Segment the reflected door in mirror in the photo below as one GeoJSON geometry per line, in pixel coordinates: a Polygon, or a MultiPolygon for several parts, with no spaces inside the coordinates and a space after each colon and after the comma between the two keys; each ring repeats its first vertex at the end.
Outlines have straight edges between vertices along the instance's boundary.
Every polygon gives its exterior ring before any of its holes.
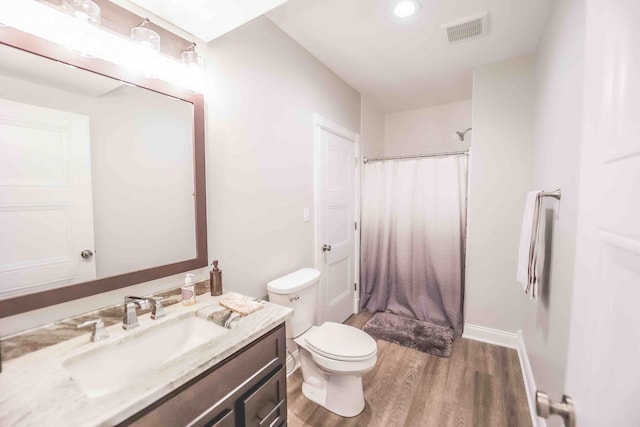
{"type": "Polygon", "coordinates": [[[96,279],[96,272],[94,260],[80,257],[81,250],[94,248],[94,240],[90,145],[90,125],[88,116],[0,99],[0,228],[3,237],[0,249],[0,293],[10,295],[96,279]]]}

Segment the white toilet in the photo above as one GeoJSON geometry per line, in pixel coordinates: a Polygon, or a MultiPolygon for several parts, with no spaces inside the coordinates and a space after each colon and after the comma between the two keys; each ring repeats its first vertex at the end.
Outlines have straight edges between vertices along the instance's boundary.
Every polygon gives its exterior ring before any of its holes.
{"type": "Polygon", "coordinates": [[[286,322],[286,333],[299,347],[300,361],[303,377],[302,391],[305,397],[333,412],[344,417],[352,417],[361,413],[365,405],[362,382],[362,375],[374,368],[377,358],[377,345],[373,338],[361,330],[354,327],[332,322],[327,322],[315,327],[318,303],[317,299],[320,271],[310,268],[304,268],[269,282],[267,286],[270,302],[293,308],[293,317],[286,322]]]}

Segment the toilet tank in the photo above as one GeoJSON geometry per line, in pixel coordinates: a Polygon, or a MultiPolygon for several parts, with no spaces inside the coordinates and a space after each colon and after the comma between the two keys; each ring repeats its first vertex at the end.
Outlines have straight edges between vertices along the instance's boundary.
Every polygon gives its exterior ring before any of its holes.
{"type": "Polygon", "coordinates": [[[317,298],[320,275],[320,271],[312,268],[304,268],[276,279],[267,284],[268,293],[270,302],[284,306],[289,307],[293,309],[293,316],[286,323],[286,333],[288,338],[295,338],[303,333],[315,324],[318,304],[317,298]]]}

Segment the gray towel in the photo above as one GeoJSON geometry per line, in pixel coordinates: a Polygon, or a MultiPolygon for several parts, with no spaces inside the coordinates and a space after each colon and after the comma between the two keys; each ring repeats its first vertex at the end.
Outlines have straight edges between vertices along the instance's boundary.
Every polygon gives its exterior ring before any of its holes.
{"type": "Polygon", "coordinates": [[[519,256],[517,270],[517,279],[523,286],[525,293],[529,295],[531,299],[537,299],[538,291],[538,286],[540,281],[545,249],[544,244],[544,224],[542,202],[540,195],[541,190],[529,192],[527,196],[527,200],[524,212],[520,237],[519,256]]]}

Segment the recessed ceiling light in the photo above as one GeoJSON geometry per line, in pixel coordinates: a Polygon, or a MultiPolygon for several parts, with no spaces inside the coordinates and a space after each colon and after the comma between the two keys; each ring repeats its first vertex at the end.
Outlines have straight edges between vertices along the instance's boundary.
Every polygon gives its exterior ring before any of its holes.
{"type": "Polygon", "coordinates": [[[416,0],[398,0],[393,8],[393,12],[396,17],[401,18],[407,18],[414,15],[419,11],[420,7],[420,3],[416,0]]]}

